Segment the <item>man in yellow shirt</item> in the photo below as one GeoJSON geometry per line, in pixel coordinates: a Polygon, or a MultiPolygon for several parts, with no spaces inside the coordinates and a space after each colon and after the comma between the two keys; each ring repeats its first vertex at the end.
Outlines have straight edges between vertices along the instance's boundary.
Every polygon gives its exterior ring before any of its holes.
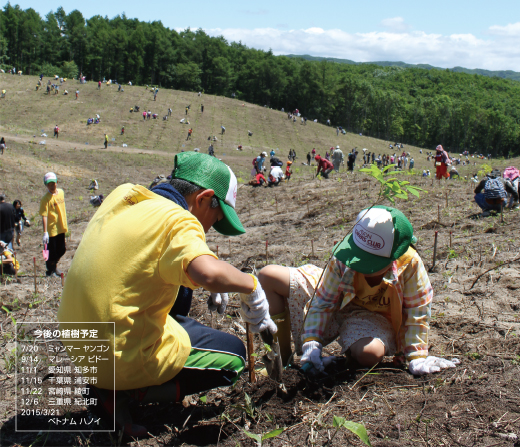
{"type": "Polygon", "coordinates": [[[42,217],[44,235],[43,240],[44,248],[46,245],[49,252],[49,257],[46,263],[47,271],[46,276],[61,276],[61,272],[57,268],[57,264],[66,251],[65,239],[65,235],[68,231],[64,194],[63,190],[57,188],[57,177],[55,173],[50,172],[44,175],[44,183],[47,187],[48,191],[41,199],[39,213],[42,217]]]}
{"type": "MultiPolygon", "coordinates": [[[[200,287],[212,292],[208,302],[210,308],[223,313],[228,299],[227,292],[241,293],[243,319],[250,323],[253,331],[259,332],[268,329],[276,333],[276,327],[270,317],[267,299],[256,277],[241,272],[226,262],[219,261],[206,244],[205,233],[212,228],[227,236],[241,235],[245,231],[235,211],[237,184],[236,177],[228,166],[214,157],[194,152],[176,154],[171,182],[158,184],[151,191],[140,185],[124,184],[115,189],[104,201],[88,225],[68,273],[58,314],[61,327],[71,328],[71,323],[83,329],[99,329],[90,322],[114,322],[115,332],[100,330],[99,339],[109,339],[110,348],[106,365],[100,364],[88,397],[98,399],[97,411],[109,421],[115,419],[118,427],[128,435],[141,436],[146,434],[146,429],[133,423],[127,405],[132,399],[140,403],[163,402],[178,402],[187,395],[236,383],[245,366],[245,349],[242,341],[235,336],[209,328],[187,317],[191,303],[191,290],[200,287]],[[110,368],[115,362],[115,372],[110,368]]],[[[85,359],[74,362],[77,367],[88,366],[85,359]]]]}

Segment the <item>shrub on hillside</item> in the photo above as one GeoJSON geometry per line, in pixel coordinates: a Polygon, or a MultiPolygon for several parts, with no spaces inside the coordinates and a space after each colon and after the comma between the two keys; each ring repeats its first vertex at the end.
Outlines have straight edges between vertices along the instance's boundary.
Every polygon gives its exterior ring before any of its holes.
{"type": "Polygon", "coordinates": [[[57,66],[54,65],[50,63],[44,63],[40,67],[36,67],[35,73],[42,74],[46,77],[53,77],[58,74],[61,73],[61,69],[57,66]]]}
{"type": "Polygon", "coordinates": [[[74,61],[65,61],[62,66],[61,71],[62,76],[65,78],[70,78],[68,79],[77,78],[78,76],[79,71],[78,67],[74,61]]]}

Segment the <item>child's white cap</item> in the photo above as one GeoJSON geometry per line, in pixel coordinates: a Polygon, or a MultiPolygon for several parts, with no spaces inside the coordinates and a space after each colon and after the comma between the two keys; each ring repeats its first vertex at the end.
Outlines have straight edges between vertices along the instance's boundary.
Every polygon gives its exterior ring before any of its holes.
{"type": "Polygon", "coordinates": [[[49,183],[57,183],[57,178],[56,174],[52,172],[49,172],[44,175],[44,184],[46,185],[49,183]]]}

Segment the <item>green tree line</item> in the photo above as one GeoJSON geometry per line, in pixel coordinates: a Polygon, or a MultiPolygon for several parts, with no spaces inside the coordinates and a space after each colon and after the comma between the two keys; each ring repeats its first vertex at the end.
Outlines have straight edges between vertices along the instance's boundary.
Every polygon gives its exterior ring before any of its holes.
{"type": "Polygon", "coordinates": [[[257,50],[236,42],[228,42],[222,37],[210,37],[202,29],[178,32],[165,27],[160,21],[144,22],[121,15],[111,19],[97,15],[86,20],[78,9],[67,14],[61,7],[43,18],[31,8],[24,10],[8,3],[0,12],[0,66],[6,70],[15,67],[27,74],[51,76],[58,74],[71,78],[82,74],[90,80],[113,79],[140,85],[149,84],[170,88],[227,96],[269,107],[289,111],[297,108],[307,119],[331,120],[332,124],[365,135],[432,148],[439,144],[454,152],[466,150],[498,156],[520,155],[520,83],[512,80],[493,78],[444,70],[378,66],[369,64],[351,65],[274,55],[269,51],[257,50]]]}

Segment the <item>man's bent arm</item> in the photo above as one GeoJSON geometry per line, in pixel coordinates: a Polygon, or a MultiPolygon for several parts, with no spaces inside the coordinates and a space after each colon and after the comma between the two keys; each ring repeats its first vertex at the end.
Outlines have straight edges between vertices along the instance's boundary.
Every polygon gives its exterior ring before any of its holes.
{"type": "Polygon", "coordinates": [[[210,292],[220,293],[233,292],[248,294],[252,292],[255,286],[252,276],[240,271],[226,262],[218,260],[211,256],[207,255],[201,255],[193,260],[187,268],[187,273],[192,281],[210,292]]]}

